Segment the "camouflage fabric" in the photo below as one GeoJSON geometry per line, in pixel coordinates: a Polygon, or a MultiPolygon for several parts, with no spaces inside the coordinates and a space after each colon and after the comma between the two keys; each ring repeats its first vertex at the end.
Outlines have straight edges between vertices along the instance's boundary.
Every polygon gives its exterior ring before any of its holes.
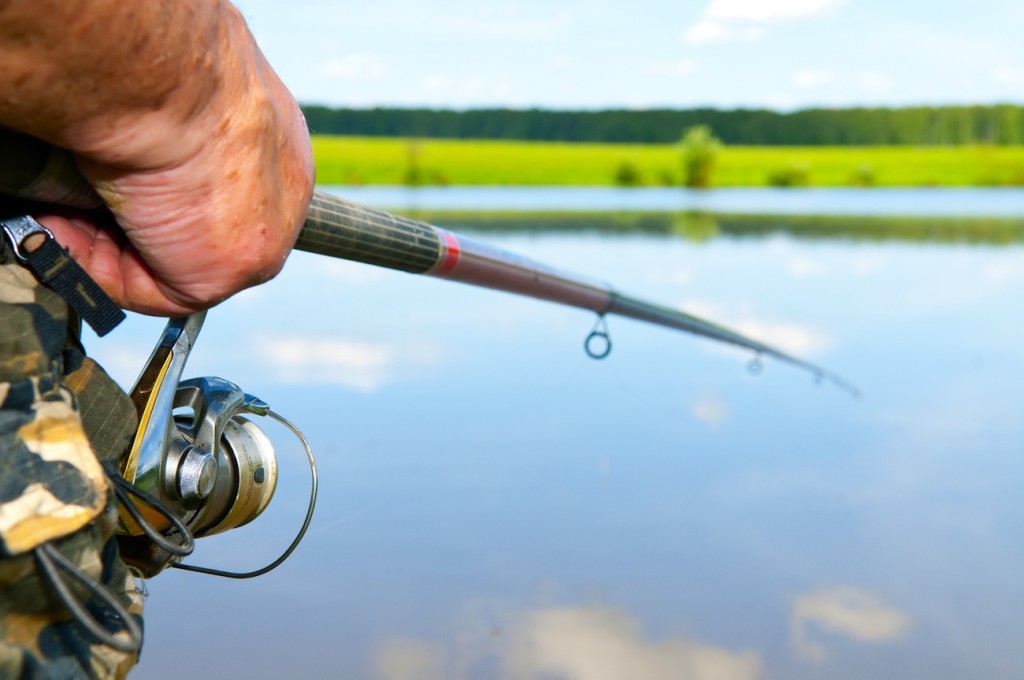
{"type": "MultiPolygon", "coordinates": [[[[118,514],[100,460],[117,462],[134,432],[136,417],[130,400],[99,366],[85,356],[78,338],[79,323],[56,294],[38,285],[31,273],[14,263],[4,242],[0,256],[0,678],[123,678],[135,662],[138,654],[121,652],[96,642],[71,615],[39,569],[32,550],[46,541],[97,581],[106,585],[137,618],[141,618],[142,599],[135,581],[119,557],[113,533],[118,514]]],[[[97,620],[112,625],[106,608],[72,580],[68,584],[97,620]]]]}

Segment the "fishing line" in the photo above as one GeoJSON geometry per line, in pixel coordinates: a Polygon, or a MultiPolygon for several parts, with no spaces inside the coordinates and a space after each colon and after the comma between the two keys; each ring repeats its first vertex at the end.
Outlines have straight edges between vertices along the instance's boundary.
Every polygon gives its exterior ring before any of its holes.
{"type": "Polygon", "coordinates": [[[308,461],[311,478],[309,503],[305,517],[300,530],[286,550],[275,560],[262,568],[246,572],[234,572],[193,565],[188,565],[181,563],[172,563],[171,567],[183,570],[235,579],[246,579],[256,577],[269,572],[285,561],[297,547],[305,535],[311,521],[315,507],[318,489],[318,481],[315,457],[307,440],[301,431],[287,419],[271,410],[267,409],[266,415],[279,422],[291,431],[300,441],[304,449],[308,461]]]}
{"type": "Polygon", "coordinates": [[[361,509],[354,511],[331,522],[317,527],[306,533],[317,534],[340,525],[348,522],[362,515],[370,512],[387,503],[397,492],[391,490],[384,497],[377,500],[361,509]]]}

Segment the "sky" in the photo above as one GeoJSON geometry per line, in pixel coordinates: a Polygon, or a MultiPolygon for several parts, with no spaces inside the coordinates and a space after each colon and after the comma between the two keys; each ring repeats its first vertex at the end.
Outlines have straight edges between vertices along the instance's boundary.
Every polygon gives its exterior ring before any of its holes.
{"type": "Polygon", "coordinates": [[[1024,3],[1001,0],[580,0],[457,0],[362,2],[343,0],[236,0],[265,54],[299,101],[337,106],[419,106],[453,108],[499,107],[577,109],[711,106],[720,108],[759,107],[784,110],[816,107],[1024,103],[1024,3]]]}

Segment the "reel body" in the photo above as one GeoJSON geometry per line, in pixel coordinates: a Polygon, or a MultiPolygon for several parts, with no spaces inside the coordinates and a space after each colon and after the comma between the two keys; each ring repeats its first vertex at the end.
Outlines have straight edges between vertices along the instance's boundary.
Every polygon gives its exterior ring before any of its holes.
{"type": "Polygon", "coordinates": [[[123,559],[147,579],[169,566],[228,576],[245,577],[257,575],[277,566],[292,552],[303,536],[311,518],[317,489],[315,462],[304,436],[289,422],[271,410],[267,404],[228,381],[214,376],[180,381],[182,371],[205,317],[205,312],[170,320],[130,395],[139,413],[139,429],[119,472],[137,501],[122,502],[118,534],[123,559]],[[278,465],[273,444],[251,416],[268,416],[286,425],[305,447],[312,471],[312,494],[304,525],[288,550],[269,567],[240,575],[177,563],[191,550],[192,536],[201,537],[226,531],[249,523],[264,511],[275,494],[278,478],[278,465]]]}

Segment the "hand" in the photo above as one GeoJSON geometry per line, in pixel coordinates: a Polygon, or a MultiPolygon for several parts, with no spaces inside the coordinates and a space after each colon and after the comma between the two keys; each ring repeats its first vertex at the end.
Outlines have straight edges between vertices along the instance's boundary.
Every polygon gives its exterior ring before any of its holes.
{"type": "MultiPolygon", "coordinates": [[[[125,95],[109,96],[109,106],[86,105],[79,120],[59,113],[47,116],[55,104],[53,95],[44,96],[32,118],[0,108],[0,121],[74,152],[78,166],[116,218],[117,226],[87,213],[40,213],[38,218],[116,302],[129,309],[156,315],[179,315],[211,306],[241,289],[268,280],[280,270],[301,228],[313,186],[313,166],[308,134],[299,108],[259,51],[241,16],[228,3],[213,3],[212,15],[199,17],[206,28],[181,59],[193,72],[177,74],[179,88],[147,82],[112,84],[119,92],[127,88],[142,105],[124,107],[125,95]]],[[[116,70],[125,55],[113,54],[103,67],[116,70]]],[[[188,4],[149,1],[138,7],[188,4]]],[[[127,3],[96,3],[117,8],[127,3]]],[[[123,67],[129,71],[140,67],[131,62],[123,67]]],[[[210,2],[191,2],[210,10],[210,2]]]]}

